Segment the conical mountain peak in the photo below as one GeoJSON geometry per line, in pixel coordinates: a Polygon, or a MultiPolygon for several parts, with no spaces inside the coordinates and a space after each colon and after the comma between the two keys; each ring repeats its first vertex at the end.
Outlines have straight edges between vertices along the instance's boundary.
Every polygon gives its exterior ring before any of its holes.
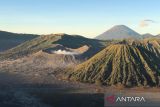
{"type": "Polygon", "coordinates": [[[73,79],[84,82],[96,83],[96,81],[100,81],[102,84],[107,85],[111,85],[122,84],[126,86],[145,86],[149,85],[150,86],[154,86],[159,84],[160,67],[159,66],[160,61],[158,57],[153,53],[141,46],[130,45],[127,43],[119,43],[117,44],[113,44],[107,47],[87,61],[77,66],[74,72],[71,73],[70,78],[73,79]]]}
{"type": "Polygon", "coordinates": [[[117,25],[113,27],[100,35],[95,38],[98,39],[102,40],[115,39],[126,39],[130,38],[134,39],[138,39],[142,38],[142,36],[130,28],[124,25],[117,25]]]}

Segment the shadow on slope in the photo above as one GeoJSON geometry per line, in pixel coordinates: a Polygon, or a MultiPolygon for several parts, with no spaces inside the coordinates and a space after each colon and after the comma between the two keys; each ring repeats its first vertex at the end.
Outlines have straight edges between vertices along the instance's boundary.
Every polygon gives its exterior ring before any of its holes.
{"type": "Polygon", "coordinates": [[[35,38],[39,36],[40,35],[29,34],[25,34],[13,33],[4,31],[0,31],[0,51],[4,51],[8,49],[12,48],[24,42],[35,38]]]}
{"type": "Polygon", "coordinates": [[[82,93],[78,93],[75,91],[80,90],[70,86],[69,86],[66,84],[34,84],[36,83],[31,84],[27,84],[27,80],[24,79],[23,76],[22,76],[18,74],[4,73],[0,73],[0,106],[3,107],[56,107],[54,106],[63,107],[65,106],[70,107],[95,107],[100,106],[98,107],[103,107],[104,102],[103,101],[103,94],[96,94],[82,93]]]}

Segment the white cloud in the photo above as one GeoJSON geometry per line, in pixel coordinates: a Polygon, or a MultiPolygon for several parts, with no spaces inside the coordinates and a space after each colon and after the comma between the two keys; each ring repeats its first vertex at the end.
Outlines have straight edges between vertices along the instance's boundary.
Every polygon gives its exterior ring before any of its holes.
{"type": "Polygon", "coordinates": [[[140,21],[139,26],[142,27],[148,27],[150,24],[155,23],[157,23],[155,21],[148,19],[146,20],[144,20],[140,21]]]}
{"type": "Polygon", "coordinates": [[[80,54],[76,52],[72,52],[64,50],[56,50],[58,51],[53,51],[53,53],[58,54],[71,55],[75,55],[80,54]]]}

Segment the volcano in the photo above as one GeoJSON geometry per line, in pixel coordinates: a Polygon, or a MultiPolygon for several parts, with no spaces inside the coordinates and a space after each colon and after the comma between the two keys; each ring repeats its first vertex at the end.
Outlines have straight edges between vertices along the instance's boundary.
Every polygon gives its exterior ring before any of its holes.
{"type": "Polygon", "coordinates": [[[56,49],[58,44],[60,46],[58,49],[60,48],[60,51],[56,50],[58,53],[62,51],[62,52],[66,53],[65,51],[69,52],[70,53],[80,53],[80,54],[84,53],[83,56],[84,58],[88,58],[95,54],[106,47],[104,46],[106,45],[110,42],[106,41],[101,41],[93,39],[89,39],[78,35],[58,34],[51,34],[49,35],[42,35],[36,38],[21,44],[15,47],[4,52],[0,53],[0,60],[11,59],[15,59],[19,58],[33,54],[42,50],[42,51],[45,50],[52,54],[52,49],[56,49]]]}
{"type": "Polygon", "coordinates": [[[96,83],[98,82],[102,84],[107,86],[121,84],[128,87],[139,86],[155,86],[159,85],[160,77],[160,68],[159,63],[160,65],[160,60],[158,56],[153,52],[149,50],[145,47],[145,43],[144,45],[134,44],[131,45],[127,43],[119,43],[113,44],[107,47],[103,50],[91,58],[87,61],[83,63],[78,65],[72,72],[69,72],[69,78],[75,80],[83,82],[96,83]]]}
{"type": "Polygon", "coordinates": [[[141,35],[130,28],[124,25],[117,25],[113,27],[112,28],[96,37],[96,39],[105,40],[120,39],[126,39],[130,38],[135,39],[140,39],[143,37],[141,35]]]}

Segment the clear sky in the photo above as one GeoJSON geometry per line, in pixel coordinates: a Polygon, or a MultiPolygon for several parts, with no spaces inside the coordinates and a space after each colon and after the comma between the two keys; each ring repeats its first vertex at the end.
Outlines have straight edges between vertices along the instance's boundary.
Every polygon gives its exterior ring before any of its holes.
{"type": "Polygon", "coordinates": [[[121,24],[126,25],[129,27],[142,34],[145,33],[160,34],[160,0],[0,0],[0,30],[22,33],[46,34],[53,33],[60,33],[77,34],[82,35],[88,37],[94,37],[98,35],[112,27],[112,26],[121,24]]]}

